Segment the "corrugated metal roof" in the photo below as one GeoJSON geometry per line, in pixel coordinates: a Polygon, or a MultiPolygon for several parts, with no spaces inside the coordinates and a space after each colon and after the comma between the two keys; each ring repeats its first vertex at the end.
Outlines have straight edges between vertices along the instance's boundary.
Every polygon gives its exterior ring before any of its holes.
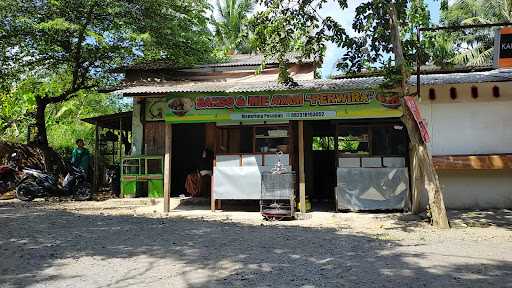
{"type": "MultiPolygon", "coordinates": [[[[512,69],[497,69],[495,70],[478,72],[462,73],[440,74],[421,75],[420,83],[423,85],[450,84],[472,83],[493,82],[497,82],[508,81],[512,80],[512,69]]],[[[410,77],[409,83],[416,85],[416,76],[410,77]]]]}
{"type": "Polygon", "coordinates": [[[116,91],[116,93],[122,94],[126,96],[145,94],[163,94],[175,92],[191,93],[210,92],[224,92],[228,93],[245,92],[277,91],[296,90],[329,90],[352,89],[358,89],[361,87],[371,87],[376,86],[382,82],[382,77],[378,77],[381,79],[360,78],[354,79],[345,79],[333,80],[329,79],[301,80],[297,81],[298,86],[292,87],[277,83],[276,81],[254,82],[211,82],[189,83],[174,85],[149,85],[136,86],[116,91]]]}
{"type": "MultiPolygon", "coordinates": [[[[444,68],[434,65],[422,65],[420,68],[420,75],[437,74],[443,74],[462,73],[481,72],[488,71],[496,69],[493,65],[490,64],[488,65],[471,66],[465,65],[457,65],[450,67],[444,68]]],[[[383,70],[366,70],[364,69],[356,74],[338,74],[332,75],[331,79],[338,79],[351,78],[366,77],[383,76],[383,70]]],[[[414,65],[412,68],[412,75],[416,75],[416,68],[414,65]]]]}
{"type": "MultiPolygon", "coordinates": [[[[211,64],[197,65],[199,67],[222,67],[245,66],[251,66],[260,65],[263,61],[264,57],[260,54],[239,54],[230,56],[229,62],[223,63],[215,63],[211,64]]],[[[313,59],[301,59],[300,55],[296,53],[290,53],[286,56],[286,60],[290,63],[300,63],[298,62],[306,63],[310,63],[314,62],[313,59]]],[[[272,57],[269,59],[267,59],[266,64],[276,64],[279,62],[276,57],[272,57]]]]}
{"type": "Polygon", "coordinates": [[[94,117],[86,118],[80,120],[90,124],[97,125],[104,128],[114,129],[118,130],[123,129],[121,130],[131,131],[132,123],[132,119],[133,111],[125,111],[127,112],[113,113],[115,114],[102,115],[94,117]]]}
{"type": "MultiPolygon", "coordinates": [[[[225,67],[250,66],[256,66],[261,64],[263,60],[263,55],[259,54],[238,54],[236,55],[232,55],[225,63],[219,63],[201,64],[190,67],[177,67],[174,63],[166,61],[156,61],[132,64],[115,68],[110,71],[114,72],[123,72],[129,70],[175,70],[204,68],[225,67]]],[[[297,53],[291,53],[286,56],[287,61],[290,63],[310,63],[315,62],[311,59],[301,59],[297,53]]],[[[266,60],[266,65],[277,64],[278,62],[276,56],[266,60]]]]}
{"type": "MultiPolygon", "coordinates": [[[[304,80],[297,81],[298,86],[291,87],[280,84],[275,81],[269,81],[247,82],[240,81],[222,82],[187,82],[178,84],[174,82],[170,83],[156,83],[152,85],[142,85],[129,87],[115,92],[127,96],[150,94],[182,93],[221,92],[229,93],[244,92],[283,91],[290,90],[314,90],[323,91],[346,90],[356,90],[378,88],[376,87],[384,81],[383,77],[367,77],[364,78],[326,79],[304,80]]],[[[458,84],[465,83],[500,82],[512,80],[512,70],[496,70],[483,72],[443,74],[422,75],[420,82],[423,85],[458,84]]],[[[409,85],[416,85],[416,77],[414,76],[409,79],[409,85]]]]}

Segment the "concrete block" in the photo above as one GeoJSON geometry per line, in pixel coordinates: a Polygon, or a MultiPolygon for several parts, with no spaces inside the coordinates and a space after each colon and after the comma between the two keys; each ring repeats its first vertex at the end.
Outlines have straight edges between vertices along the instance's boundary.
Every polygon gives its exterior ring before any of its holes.
{"type": "Polygon", "coordinates": [[[339,166],[342,167],[350,168],[351,167],[361,167],[361,159],[359,158],[339,158],[339,166]]]}
{"type": "Polygon", "coordinates": [[[383,166],[386,167],[397,168],[401,168],[405,167],[405,158],[401,157],[383,157],[383,166]]]}
{"type": "Polygon", "coordinates": [[[383,167],[382,166],[382,161],[381,157],[364,157],[366,158],[361,158],[361,163],[362,167],[371,168],[383,167]]]}

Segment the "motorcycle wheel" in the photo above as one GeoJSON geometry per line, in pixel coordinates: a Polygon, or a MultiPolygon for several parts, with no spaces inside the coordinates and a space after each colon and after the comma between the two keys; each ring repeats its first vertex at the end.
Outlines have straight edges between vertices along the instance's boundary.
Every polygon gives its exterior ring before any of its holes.
{"type": "Polygon", "coordinates": [[[74,199],[80,201],[85,201],[90,199],[92,195],[90,186],[88,185],[75,185],[76,189],[74,195],[74,199]]]}
{"type": "Polygon", "coordinates": [[[16,198],[22,201],[26,201],[28,202],[34,200],[35,196],[31,193],[31,189],[30,185],[26,184],[22,184],[17,187],[16,188],[16,198]]]}

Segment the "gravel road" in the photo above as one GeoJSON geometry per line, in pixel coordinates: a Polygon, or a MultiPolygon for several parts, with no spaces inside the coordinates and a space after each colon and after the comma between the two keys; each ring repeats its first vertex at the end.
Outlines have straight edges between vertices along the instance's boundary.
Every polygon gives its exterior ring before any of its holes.
{"type": "Polygon", "coordinates": [[[465,218],[469,214],[457,214],[458,227],[447,231],[436,230],[415,218],[399,214],[313,213],[311,219],[280,222],[263,222],[257,212],[211,212],[203,210],[184,210],[166,214],[157,213],[151,208],[133,206],[120,209],[100,208],[91,203],[91,209],[87,209],[87,203],[62,203],[40,202],[28,204],[13,201],[0,204],[0,287],[309,287],[512,287],[512,214],[508,211],[492,213],[492,219],[499,220],[499,225],[489,224],[481,225],[465,218]]]}

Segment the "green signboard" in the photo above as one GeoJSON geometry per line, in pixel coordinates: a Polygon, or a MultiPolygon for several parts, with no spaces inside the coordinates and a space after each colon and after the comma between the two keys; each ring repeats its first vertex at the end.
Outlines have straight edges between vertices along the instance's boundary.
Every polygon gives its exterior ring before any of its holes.
{"type": "Polygon", "coordinates": [[[388,96],[378,95],[376,91],[346,91],[344,92],[302,93],[290,94],[254,95],[194,95],[188,96],[173,95],[166,98],[168,110],[165,115],[166,122],[175,123],[219,122],[236,121],[234,122],[251,121],[298,120],[347,119],[370,118],[399,117],[403,114],[400,108],[400,100],[398,96],[388,96]]]}

